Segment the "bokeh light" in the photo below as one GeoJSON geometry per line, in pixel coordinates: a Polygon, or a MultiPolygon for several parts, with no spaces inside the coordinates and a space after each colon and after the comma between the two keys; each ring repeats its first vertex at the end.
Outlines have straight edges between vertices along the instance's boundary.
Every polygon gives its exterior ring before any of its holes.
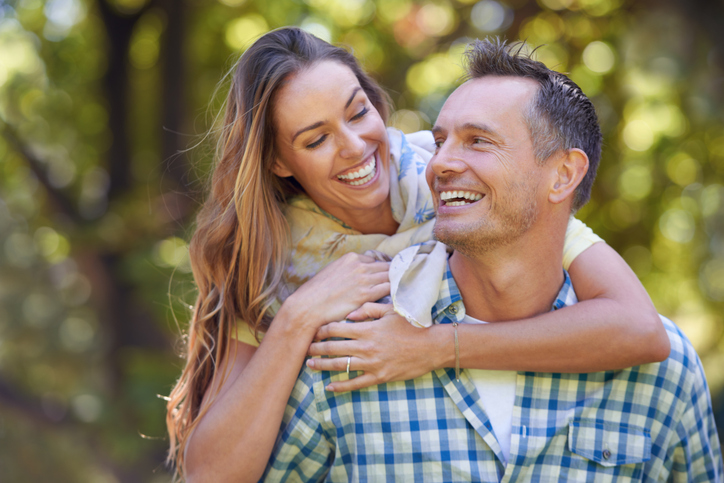
{"type": "Polygon", "coordinates": [[[584,49],[582,58],[585,65],[592,71],[601,74],[609,73],[613,68],[615,64],[615,57],[612,48],[604,42],[598,41],[592,42],[584,49]]]}
{"type": "Polygon", "coordinates": [[[669,209],[661,217],[659,221],[659,226],[662,233],[669,240],[679,243],[687,243],[693,239],[695,231],[695,220],[688,211],[679,209],[669,209]]]}
{"type": "Polygon", "coordinates": [[[623,139],[626,145],[631,149],[635,151],[647,151],[653,145],[654,139],[654,135],[650,125],[646,122],[642,120],[633,120],[626,124],[623,131],[623,139]]]}
{"type": "Polygon", "coordinates": [[[423,112],[403,109],[395,111],[391,116],[388,124],[392,127],[394,127],[405,133],[412,133],[430,127],[430,120],[423,112]]]}
{"type": "Polygon", "coordinates": [[[264,17],[258,14],[250,14],[243,17],[232,20],[228,25],[226,29],[226,33],[225,37],[227,45],[234,50],[242,50],[250,45],[252,41],[268,31],[269,27],[264,17]]]}
{"type": "Polygon", "coordinates": [[[300,27],[306,31],[325,41],[330,42],[332,41],[332,33],[330,27],[325,24],[322,20],[316,17],[311,16],[306,18],[301,22],[300,27]]]}
{"type": "Polygon", "coordinates": [[[624,169],[621,174],[618,181],[618,187],[622,197],[627,200],[636,201],[646,198],[651,192],[653,183],[650,166],[643,164],[633,164],[624,169]]]}
{"type": "Polygon", "coordinates": [[[513,12],[508,6],[501,2],[494,0],[481,0],[474,5],[471,11],[471,21],[474,26],[482,32],[487,33],[502,31],[508,28],[512,22],[514,16],[513,12]]]}

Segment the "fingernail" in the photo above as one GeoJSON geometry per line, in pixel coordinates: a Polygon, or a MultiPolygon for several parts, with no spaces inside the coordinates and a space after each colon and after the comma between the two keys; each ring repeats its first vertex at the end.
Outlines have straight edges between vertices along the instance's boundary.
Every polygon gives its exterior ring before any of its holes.
{"type": "Polygon", "coordinates": [[[333,386],[329,385],[325,387],[325,390],[332,392],[334,392],[334,390],[333,386]]]}
{"type": "Polygon", "coordinates": [[[306,361],[306,365],[310,368],[314,368],[314,361],[313,359],[309,359],[306,361]]]}

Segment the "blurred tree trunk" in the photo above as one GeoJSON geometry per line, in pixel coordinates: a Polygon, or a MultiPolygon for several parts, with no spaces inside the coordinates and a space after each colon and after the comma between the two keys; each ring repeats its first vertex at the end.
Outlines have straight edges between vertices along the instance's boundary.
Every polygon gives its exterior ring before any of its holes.
{"type": "Polygon", "coordinates": [[[724,68],[724,30],[721,23],[724,19],[724,3],[720,0],[670,0],[671,4],[685,15],[694,26],[699,26],[709,38],[714,46],[712,54],[715,60],[720,67],[724,68]]]}

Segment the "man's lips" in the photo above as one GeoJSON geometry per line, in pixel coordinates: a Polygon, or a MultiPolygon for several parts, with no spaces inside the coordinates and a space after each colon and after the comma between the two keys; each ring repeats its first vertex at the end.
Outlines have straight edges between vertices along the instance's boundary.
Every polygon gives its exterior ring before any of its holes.
{"type": "Polygon", "coordinates": [[[478,192],[465,190],[444,190],[439,192],[440,202],[442,206],[462,206],[474,203],[482,199],[484,195],[478,192]]]}

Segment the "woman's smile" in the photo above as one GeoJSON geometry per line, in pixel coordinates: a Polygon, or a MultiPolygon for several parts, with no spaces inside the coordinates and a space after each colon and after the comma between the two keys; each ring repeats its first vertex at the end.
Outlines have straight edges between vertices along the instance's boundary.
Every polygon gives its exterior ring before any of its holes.
{"type": "Polygon", "coordinates": [[[377,159],[378,153],[376,150],[374,153],[357,166],[347,170],[342,174],[337,174],[337,179],[343,183],[352,186],[361,186],[365,185],[374,179],[378,172],[377,168],[378,164],[377,159]]]}

